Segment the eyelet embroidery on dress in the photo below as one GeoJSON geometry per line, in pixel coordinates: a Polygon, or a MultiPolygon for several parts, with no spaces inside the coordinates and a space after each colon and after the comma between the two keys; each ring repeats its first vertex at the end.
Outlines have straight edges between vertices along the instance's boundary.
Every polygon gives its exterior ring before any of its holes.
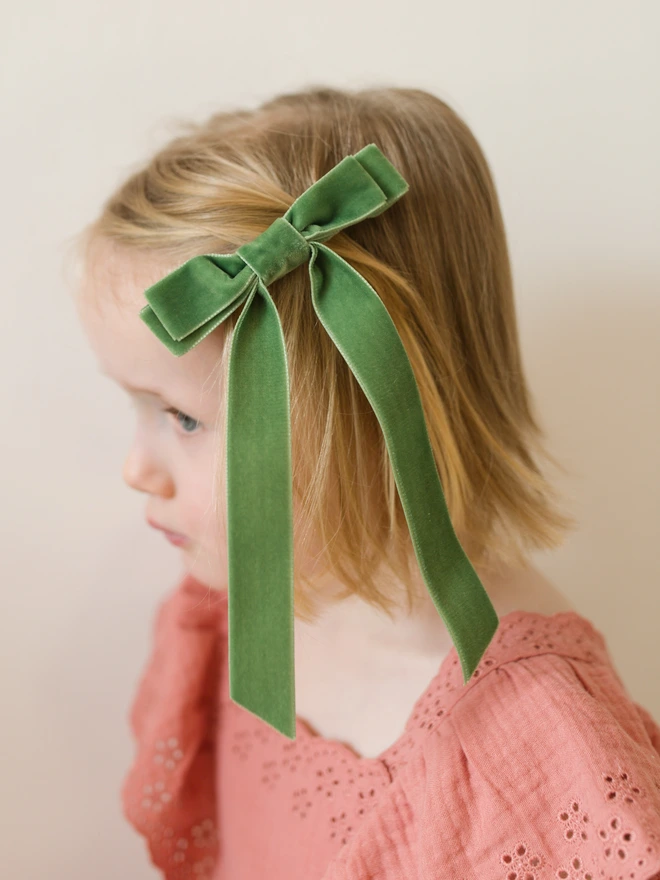
{"type": "Polygon", "coordinates": [[[499,666],[519,656],[532,656],[557,650],[592,661],[597,655],[589,648],[582,648],[583,637],[565,636],[565,629],[574,627],[574,619],[553,621],[540,614],[538,624],[527,628],[519,639],[509,642],[508,637],[512,630],[519,631],[521,618],[516,617],[501,624],[471,678],[464,685],[458,657],[454,656],[447,665],[447,674],[441,677],[421,696],[415,707],[403,738],[393,749],[385,753],[384,757],[393,779],[408,761],[398,758],[398,750],[415,746],[415,728],[431,731],[440,724],[456,702],[485,674],[495,672],[499,666]],[[552,630],[552,636],[548,637],[548,630],[552,630]],[[579,646],[576,652],[575,645],[579,646]]]}
{"type": "MultiPolygon", "coordinates": [[[[329,837],[344,846],[409,759],[411,750],[427,732],[444,723],[458,700],[487,675],[499,673],[498,667],[511,660],[552,651],[580,659],[607,658],[604,648],[587,628],[577,634],[575,617],[548,618],[541,615],[530,626],[515,614],[502,624],[469,682],[464,685],[458,656],[448,657],[436,679],[418,701],[400,739],[378,759],[354,757],[342,743],[301,735],[291,742],[226,698],[222,707],[235,759],[259,768],[259,747],[268,744],[278,757],[261,762],[261,781],[265,789],[276,792],[282,779],[293,780],[291,810],[300,823],[327,822],[329,837]],[[344,799],[333,809],[337,792],[354,791],[349,807],[344,799]],[[240,729],[233,730],[234,718],[240,729]]],[[[157,734],[153,730],[129,782],[129,818],[150,840],[152,853],[168,880],[212,880],[218,843],[213,810],[213,745],[205,739],[215,732],[220,710],[213,698],[194,735],[170,726],[172,707],[166,686],[147,684],[134,722],[144,731],[150,705],[157,707],[159,698],[167,708],[167,722],[157,734]],[[183,787],[187,781],[193,784],[189,790],[195,800],[195,822],[190,822],[190,805],[183,787]]],[[[557,842],[574,850],[567,863],[552,867],[552,878],[563,880],[643,880],[658,863],[657,817],[660,812],[660,776],[643,775],[645,787],[621,766],[603,772],[604,811],[597,822],[582,806],[578,791],[557,807],[557,842]],[[584,854],[586,850],[593,859],[594,844],[599,854],[593,865],[584,854]],[[629,828],[625,820],[635,810],[635,823],[629,828]]],[[[546,859],[524,840],[514,840],[501,856],[502,880],[547,880],[546,859]]],[[[226,638],[226,606],[220,622],[226,638]]],[[[190,681],[197,682],[197,672],[191,671],[190,681]]],[[[206,610],[199,623],[203,625],[208,616],[206,610]]],[[[208,662],[199,660],[200,671],[208,662]]],[[[211,681],[209,694],[215,694],[211,681]]]]}
{"type": "MultiPolygon", "coordinates": [[[[635,805],[636,819],[652,844],[639,841],[634,830],[628,827],[617,809],[611,810],[606,821],[594,824],[589,814],[582,809],[579,797],[575,797],[557,814],[558,826],[564,839],[575,845],[575,853],[566,864],[555,868],[553,876],[560,880],[642,880],[647,876],[646,868],[650,861],[657,863],[660,847],[660,836],[655,830],[660,809],[660,798],[652,793],[655,805],[650,801],[641,785],[633,784],[629,773],[620,768],[615,773],[603,773],[603,799],[608,804],[635,805]],[[581,848],[589,842],[598,846],[599,855],[597,864],[593,864],[590,858],[581,854],[581,848]]],[[[543,855],[532,851],[526,841],[517,841],[512,849],[501,854],[501,864],[507,868],[501,880],[543,880],[547,875],[547,862],[543,855]]],[[[654,786],[660,793],[660,782],[654,778],[654,786]]]]}
{"type": "MultiPolygon", "coordinates": [[[[349,809],[342,800],[342,810],[328,813],[329,837],[344,846],[378,802],[380,794],[406,765],[411,752],[423,731],[431,731],[447,719],[456,702],[485,675],[498,673],[498,667],[512,660],[550,652],[588,661],[607,660],[607,650],[598,633],[588,632],[588,640],[575,631],[576,617],[552,619],[540,614],[521,634],[521,619],[516,615],[501,625],[469,681],[464,684],[458,657],[446,658],[442,671],[418,701],[400,739],[378,759],[352,757],[341,743],[299,733],[295,741],[282,740],[280,758],[263,761],[261,782],[270,791],[276,791],[279,782],[289,774],[300,776],[300,784],[293,789],[291,808],[301,823],[312,821],[322,805],[331,805],[335,792],[354,785],[355,798],[349,809]],[[327,759],[327,763],[310,773],[320,758],[327,759]]],[[[645,880],[645,866],[653,864],[660,842],[652,828],[657,827],[657,815],[650,804],[639,812],[638,821],[648,834],[645,841],[638,841],[633,829],[627,828],[618,811],[611,812],[607,821],[594,824],[576,795],[557,811],[558,833],[575,846],[575,854],[564,863],[552,868],[556,880],[645,880]],[[582,849],[598,844],[600,855],[594,866],[582,849]]],[[[526,840],[517,840],[501,856],[502,880],[546,880],[548,867],[545,855],[532,849],[526,840]]],[[[273,729],[256,721],[255,725],[235,731],[233,751],[240,758],[245,761],[255,747],[279,736],[273,729]]],[[[602,774],[607,787],[603,798],[610,803],[614,798],[643,797],[641,785],[628,785],[628,774],[622,769],[616,774],[602,774]]],[[[660,793],[660,782],[654,780],[655,787],[660,793]]]]}
{"type": "Polygon", "coordinates": [[[130,723],[137,745],[135,757],[122,785],[122,799],[125,817],[147,840],[152,863],[161,869],[166,880],[212,880],[217,857],[218,842],[215,820],[215,738],[218,715],[218,676],[220,669],[218,626],[222,621],[222,604],[209,602],[206,587],[186,577],[179,587],[160,607],[156,620],[149,663],[143,674],[130,711],[130,723]]]}
{"type": "Polygon", "coordinates": [[[216,861],[215,845],[217,841],[215,825],[211,819],[205,819],[200,823],[191,827],[189,835],[176,837],[174,829],[169,826],[158,826],[149,835],[150,841],[159,846],[160,853],[166,853],[166,860],[172,865],[172,870],[167,869],[166,878],[174,880],[212,880],[216,861]],[[198,852],[198,848],[211,847],[213,852],[205,855],[198,852]]]}
{"type": "Polygon", "coordinates": [[[157,741],[155,745],[157,752],[153,758],[154,763],[164,766],[166,770],[171,770],[175,768],[176,764],[183,757],[183,753],[179,747],[178,739],[175,737],[170,737],[166,742],[162,739],[157,741]]]}
{"type": "Polygon", "coordinates": [[[127,779],[127,784],[131,789],[141,783],[142,800],[138,802],[130,797],[126,816],[148,838],[155,863],[164,869],[167,880],[212,880],[217,856],[217,830],[213,818],[207,817],[186,826],[177,821],[178,805],[167,785],[178,793],[178,784],[172,777],[185,757],[178,736],[157,739],[153,745],[151,761],[152,769],[148,774],[141,774],[142,783],[131,774],[127,779]]]}
{"type": "Polygon", "coordinates": [[[545,866],[545,861],[541,855],[537,854],[531,854],[526,843],[521,841],[516,844],[511,853],[505,852],[501,858],[501,863],[510,869],[503,875],[508,880],[538,880],[539,875],[538,871],[545,866]]]}
{"type": "Polygon", "coordinates": [[[324,801],[331,804],[337,790],[342,790],[346,785],[355,787],[355,804],[351,814],[344,810],[330,816],[330,839],[339,838],[344,845],[356,826],[375,806],[380,792],[389,786],[390,780],[387,774],[367,766],[363,760],[355,767],[346,756],[340,756],[336,747],[331,745],[320,748],[316,747],[314,739],[297,740],[293,742],[286,742],[282,748],[283,752],[294,753],[278,761],[272,760],[264,762],[262,766],[264,773],[261,780],[272,792],[283,774],[303,772],[306,767],[320,758],[325,758],[324,766],[316,768],[313,776],[304,775],[305,782],[293,791],[292,810],[302,822],[313,815],[316,804],[324,801]]]}
{"type": "MultiPolygon", "coordinates": [[[[320,799],[329,803],[340,786],[355,786],[354,811],[330,815],[330,838],[338,838],[342,844],[346,843],[353,831],[377,803],[380,792],[388,787],[408,762],[408,756],[418,741],[420,730],[430,731],[442,723],[457,700],[483,676],[497,671],[497,667],[514,658],[559,650],[574,656],[591,659],[595,656],[593,651],[581,647],[582,636],[575,637],[574,618],[554,621],[540,614],[538,622],[524,630],[520,636],[521,618],[515,616],[501,624],[469,681],[464,684],[458,657],[446,658],[444,672],[419,699],[400,739],[378,759],[347,758],[343,744],[299,733],[294,741],[283,740],[280,760],[269,759],[261,764],[261,782],[270,791],[276,790],[280,780],[288,774],[301,774],[301,784],[294,789],[291,808],[301,821],[308,821],[320,799]],[[328,764],[316,770],[313,779],[304,770],[321,757],[327,757],[328,764]],[[564,635],[567,628],[571,628],[569,636],[564,635]],[[510,640],[512,630],[517,636],[510,640]]],[[[236,729],[233,736],[232,752],[239,760],[246,761],[258,743],[262,745],[280,734],[256,719],[253,726],[236,729]]],[[[539,869],[532,855],[517,853],[515,847],[511,855],[511,877],[515,865],[518,872],[517,880],[525,880],[524,869],[532,880],[534,868],[539,869]]],[[[228,710],[242,712],[241,708],[230,702],[228,710]]]]}

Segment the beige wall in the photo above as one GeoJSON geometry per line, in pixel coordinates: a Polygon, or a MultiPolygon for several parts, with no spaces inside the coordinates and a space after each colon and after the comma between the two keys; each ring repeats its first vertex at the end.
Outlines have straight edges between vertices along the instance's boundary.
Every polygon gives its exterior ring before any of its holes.
{"type": "Polygon", "coordinates": [[[426,87],[450,102],[471,124],[494,170],[509,234],[526,368],[552,448],[574,474],[559,485],[572,496],[582,527],[562,549],[537,563],[603,632],[629,692],[660,720],[660,553],[660,472],[658,463],[660,356],[659,6],[654,2],[488,2],[354,2],[152,3],[118,0],[102,5],[68,0],[3,8],[1,25],[3,318],[2,367],[2,553],[4,574],[0,636],[3,711],[0,746],[2,875],[27,880],[141,880],[158,875],[147,863],[144,845],[120,814],[119,785],[134,753],[125,715],[145,659],[154,606],[180,575],[179,552],[143,523],[144,499],[122,485],[120,469],[133,426],[123,393],[99,378],[67,293],[63,267],[67,240],[89,219],[121,176],[166,136],[167,117],[199,116],[313,82],[343,85],[396,84],[426,87]]]}

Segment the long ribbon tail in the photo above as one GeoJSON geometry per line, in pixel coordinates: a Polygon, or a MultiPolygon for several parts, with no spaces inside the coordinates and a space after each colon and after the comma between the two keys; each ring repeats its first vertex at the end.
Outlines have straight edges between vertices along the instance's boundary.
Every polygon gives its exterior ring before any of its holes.
{"type": "Polygon", "coordinates": [[[247,300],[235,327],[229,359],[227,423],[228,651],[230,698],[291,739],[295,739],[295,697],[292,499],[289,386],[285,344],[278,313],[266,287],[259,281],[247,300]]]}
{"type": "Polygon", "coordinates": [[[395,478],[421,572],[433,601],[444,621],[460,659],[465,683],[470,678],[497,629],[499,620],[489,597],[453,529],[427,431],[420,395],[407,354],[386,307],[374,289],[349,263],[323,244],[315,243],[309,265],[313,305],[321,322],[346,361],[369,401],[382,428],[395,478]]]}

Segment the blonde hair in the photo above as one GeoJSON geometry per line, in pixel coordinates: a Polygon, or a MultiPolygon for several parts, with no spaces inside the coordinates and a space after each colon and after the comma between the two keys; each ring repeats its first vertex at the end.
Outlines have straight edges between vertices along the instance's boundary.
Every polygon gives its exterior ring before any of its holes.
{"type": "MultiPolygon", "coordinates": [[[[383,214],[354,226],[326,242],[368,280],[382,299],[403,342],[419,388],[431,443],[454,530],[474,566],[488,567],[493,562],[520,564],[530,550],[555,548],[577,521],[559,509],[557,495],[539,465],[548,462],[567,472],[548,451],[523,373],[506,236],[498,199],[487,161],[470,129],[446,103],[423,89],[375,88],[354,91],[314,86],[267,101],[255,109],[216,113],[202,123],[179,121],[179,132],[115,191],[80,239],[84,245],[101,238],[126,251],[177,265],[198,254],[231,252],[266,229],[306,189],[345,157],[373,141],[409,182],[409,192],[383,214]]],[[[317,318],[311,302],[306,264],[269,285],[284,332],[290,377],[295,559],[303,559],[313,538],[320,536],[324,569],[346,587],[339,599],[355,594],[389,614],[394,596],[379,584],[381,570],[405,584],[409,609],[413,604],[412,571],[418,567],[380,426],[361,388],[317,318]]],[[[296,615],[313,623],[318,613],[313,581],[294,568],[296,615]]],[[[221,343],[219,381],[226,382],[227,352],[240,307],[214,333],[221,343]]]]}

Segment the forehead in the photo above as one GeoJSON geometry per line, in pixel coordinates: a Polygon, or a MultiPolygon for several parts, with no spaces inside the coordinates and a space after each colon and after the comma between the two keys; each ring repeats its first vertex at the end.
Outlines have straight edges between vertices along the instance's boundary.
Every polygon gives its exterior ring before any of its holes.
{"type": "Polygon", "coordinates": [[[101,243],[93,246],[82,273],[76,297],[76,305],[83,328],[96,357],[100,370],[121,385],[146,388],[167,398],[195,395],[200,403],[215,403],[222,351],[223,332],[211,334],[183,356],[177,357],[153,334],[138,315],[147,302],[143,291],[179,265],[148,255],[126,253],[109,244],[101,243]]]}

